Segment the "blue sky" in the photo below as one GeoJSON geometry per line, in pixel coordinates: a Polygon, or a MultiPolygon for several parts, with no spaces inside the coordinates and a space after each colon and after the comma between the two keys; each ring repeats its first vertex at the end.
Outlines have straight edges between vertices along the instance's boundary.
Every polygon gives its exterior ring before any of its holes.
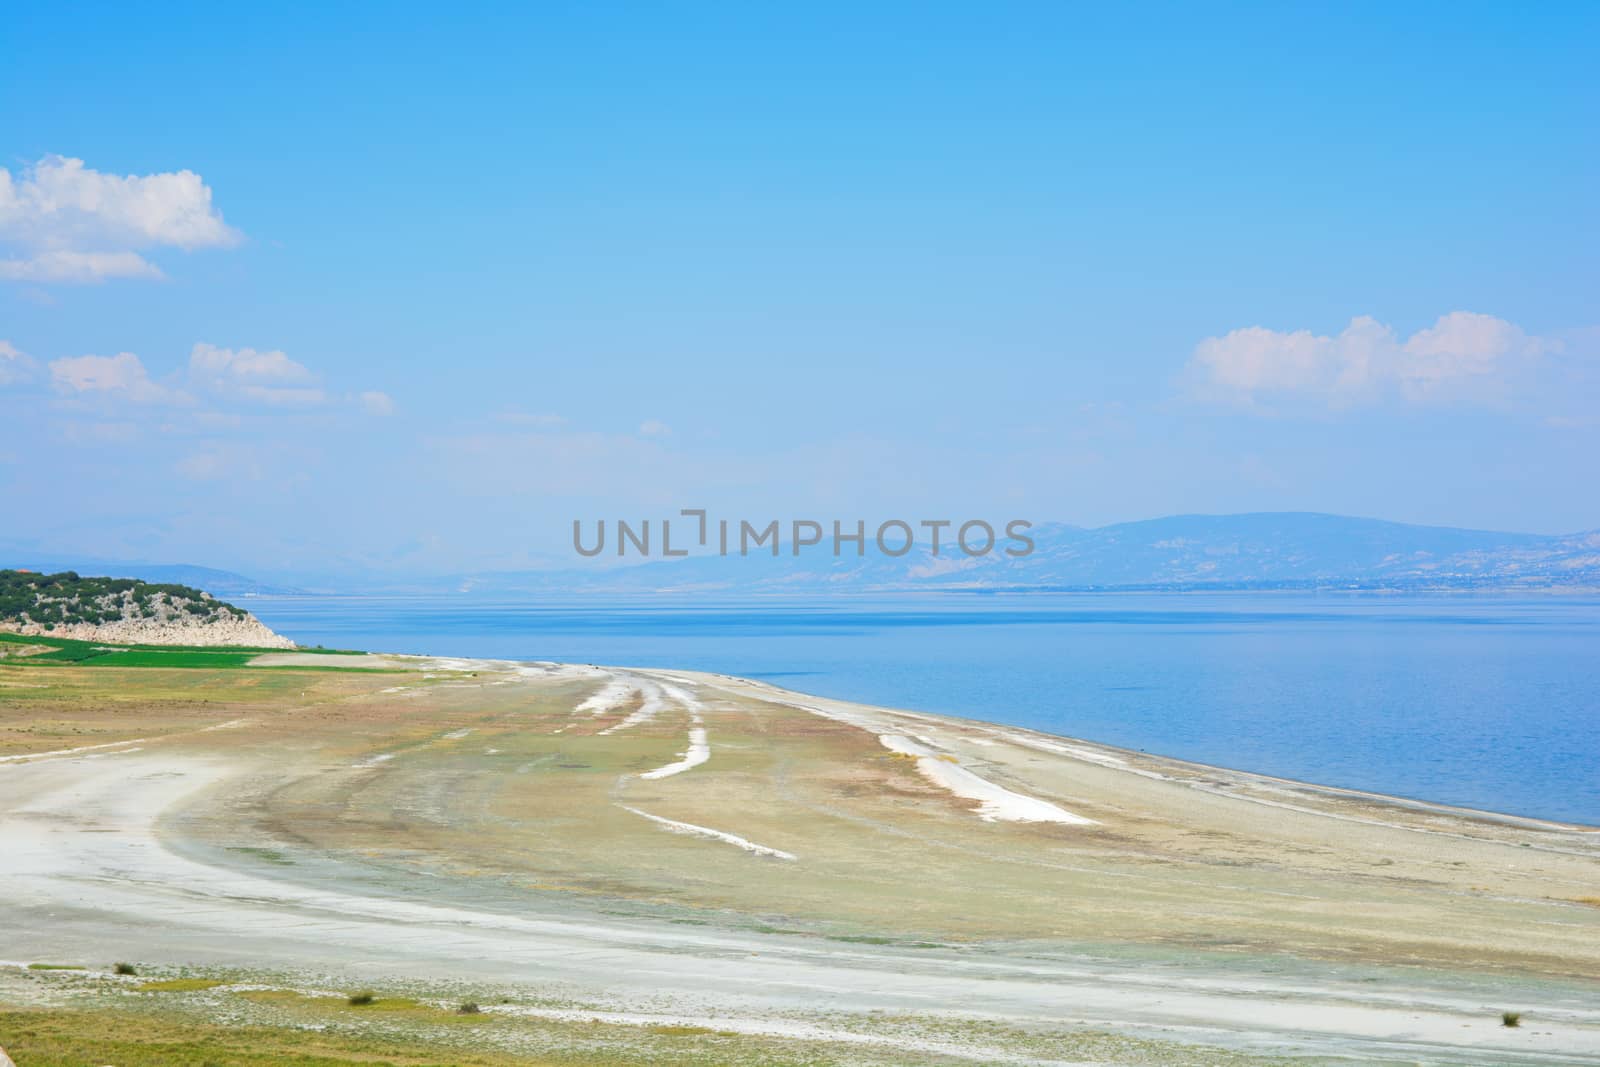
{"type": "Polygon", "coordinates": [[[572,517],[653,515],[695,505],[753,517],[1017,516],[1090,525],[1185,511],[1324,510],[1423,522],[1554,532],[1600,527],[1595,455],[1600,455],[1600,211],[1600,9],[1593,5],[1147,6],[1110,11],[1075,5],[542,5],[522,12],[395,5],[287,8],[34,9],[8,15],[0,91],[0,485],[6,545],[277,572],[344,567],[445,570],[566,563],[572,517]]]}

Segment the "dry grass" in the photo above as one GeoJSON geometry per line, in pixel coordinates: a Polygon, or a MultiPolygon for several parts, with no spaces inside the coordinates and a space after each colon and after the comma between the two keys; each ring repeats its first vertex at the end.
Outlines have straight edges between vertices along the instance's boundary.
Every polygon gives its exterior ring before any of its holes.
{"type": "Polygon", "coordinates": [[[112,1063],[120,1067],[276,1067],[337,1067],[387,1065],[394,1067],[545,1067],[562,1061],[447,1050],[432,1050],[414,1040],[314,1032],[298,1029],[251,1026],[224,1026],[111,1012],[51,1011],[6,1011],[0,1014],[0,1043],[16,1062],[27,1067],[79,1067],[112,1063]]]}
{"type": "Polygon", "coordinates": [[[189,992],[202,991],[217,988],[227,984],[222,981],[198,978],[175,978],[145,982],[137,987],[140,992],[189,992]]]}

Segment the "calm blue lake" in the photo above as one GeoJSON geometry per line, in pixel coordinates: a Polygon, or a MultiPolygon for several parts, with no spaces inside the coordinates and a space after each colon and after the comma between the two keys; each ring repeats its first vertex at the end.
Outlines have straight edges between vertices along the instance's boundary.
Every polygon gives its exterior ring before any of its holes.
{"type": "Polygon", "coordinates": [[[459,598],[260,597],[245,601],[267,624],[302,643],[398,652],[702,669],[758,678],[802,692],[994,721],[1262,773],[1518,814],[1600,824],[1600,600],[1592,598],[1394,597],[1295,594],[1137,595],[1090,594],[812,601],[604,600],[511,603],[459,598]]]}

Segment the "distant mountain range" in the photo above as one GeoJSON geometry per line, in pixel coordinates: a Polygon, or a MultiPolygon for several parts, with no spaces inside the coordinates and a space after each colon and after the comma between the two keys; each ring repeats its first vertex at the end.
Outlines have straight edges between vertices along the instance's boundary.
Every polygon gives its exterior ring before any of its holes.
{"type": "Polygon", "coordinates": [[[1346,588],[1379,589],[1600,589],[1600,531],[1554,536],[1431,527],[1313,513],[1262,513],[1258,514],[1177,516],[1090,529],[1062,524],[1042,524],[1031,531],[1037,548],[1027,557],[1013,558],[998,552],[972,559],[946,547],[937,559],[923,545],[898,559],[880,555],[869,544],[867,555],[834,559],[822,545],[794,554],[691,558],[596,570],[494,572],[457,576],[447,587],[470,593],[627,593],[704,591],[734,594],[937,591],[1054,591],[1346,588]]]}
{"type": "MultiPolygon", "coordinates": [[[[998,552],[972,559],[946,546],[937,559],[922,545],[898,559],[877,553],[868,537],[868,554],[834,559],[824,545],[807,548],[798,558],[786,549],[776,558],[764,551],[747,556],[701,556],[612,567],[351,579],[341,592],[481,595],[486,596],[675,593],[700,592],[739,595],[979,591],[1216,590],[1333,588],[1387,590],[1600,590],[1600,530],[1566,535],[1535,535],[1425,526],[1313,513],[1261,513],[1230,515],[1185,515],[1092,528],[1043,523],[1031,531],[1037,548],[1027,557],[1013,558],[998,552]]],[[[65,559],[30,561],[0,559],[0,564],[195,585],[217,595],[292,593],[296,590],[209,568],[65,559]]]]}

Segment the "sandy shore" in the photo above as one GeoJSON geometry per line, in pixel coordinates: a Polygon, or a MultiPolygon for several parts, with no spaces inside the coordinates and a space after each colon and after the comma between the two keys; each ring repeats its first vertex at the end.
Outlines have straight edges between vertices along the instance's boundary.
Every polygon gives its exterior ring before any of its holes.
{"type": "MultiPolygon", "coordinates": [[[[824,700],[720,675],[483,661],[340,657],[387,673],[215,671],[203,702],[177,673],[5,666],[0,699],[0,898],[5,904],[0,1003],[102,1003],[117,980],[24,970],[37,962],[103,967],[120,958],[304,991],[342,983],[493,990],[499,1041],[560,1041],[516,1028],[536,1021],[703,1027],[757,1042],[784,1039],[864,1062],[1215,1062],[1594,1063],[1600,1055],[1600,833],[1582,828],[1336,790],[1189,764],[1001,726],[824,700]],[[75,744],[39,724],[73,722],[75,744]],[[1501,1010],[1525,1012],[1520,1028],[1501,1026],[1501,1010]]],[[[297,666],[293,653],[259,661],[297,666]]]]}

